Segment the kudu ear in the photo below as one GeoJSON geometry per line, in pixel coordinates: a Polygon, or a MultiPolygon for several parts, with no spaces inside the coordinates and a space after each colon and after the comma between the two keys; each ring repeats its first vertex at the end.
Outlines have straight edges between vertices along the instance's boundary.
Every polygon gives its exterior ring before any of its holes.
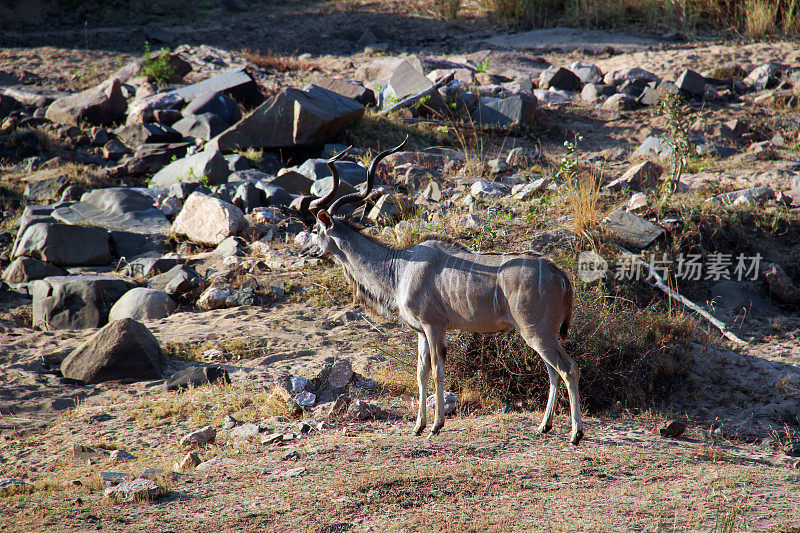
{"type": "Polygon", "coordinates": [[[333,222],[329,214],[326,210],[320,210],[316,215],[317,219],[323,226],[326,230],[331,228],[333,226],[333,222]]]}

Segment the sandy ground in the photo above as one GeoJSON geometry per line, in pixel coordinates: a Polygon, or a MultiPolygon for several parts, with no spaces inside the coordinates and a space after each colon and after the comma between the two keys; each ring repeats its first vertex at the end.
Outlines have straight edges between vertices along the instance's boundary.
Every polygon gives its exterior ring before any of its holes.
{"type": "MultiPolygon", "coordinates": [[[[148,467],[168,469],[187,452],[178,446],[179,437],[205,423],[222,424],[223,413],[213,407],[213,395],[261,398],[275,378],[287,374],[312,374],[334,359],[347,358],[365,375],[394,352],[415,350],[398,323],[376,321],[341,304],[319,307],[285,298],[267,306],[200,312],[186,308],[166,319],[146,324],[160,341],[200,353],[207,348],[236,346],[236,358],[204,361],[224,364],[234,380],[231,387],[184,396],[160,393],[159,382],[82,386],[65,383],[51,370],[92,331],[42,332],[25,326],[30,301],[11,296],[0,302],[0,476],[20,477],[36,485],[36,492],[0,498],[0,531],[178,531],[189,525],[193,531],[500,531],[532,529],[582,531],[796,531],[800,520],[800,478],[795,461],[771,444],[781,419],[800,403],[800,354],[797,316],[766,317],[721,315],[722,320],[741,324],[737,332],[751,341],[745,349],[722,345],[692,352],[697,363],[675,403],[666,411],[586,417],[586,439],[577,449],[567,445],[567,418],[560,412],[553,434],[542,437],[533,431],[541,413],[461,412],[450,418],[441,436],[431,441],[410,436],[415,399],[405,394],[371,393],[364,398],[383,409],[377,420],[337,424],[279,446],[235,442],[222,430],[215,443],[199,452],[204,460],[219,458],[208,467],[165,481],[171,493],[157,502],[114,506],[104,500],[97,475],[103,471],[135,472],[148,467]],[[138,458],[129,464],[72,465],[72,445],[100,442],[127,450],[138,458]],[[652,428],[669,416],[684,418],[690,427],[682,439],[664,439],[652,433],[652,428]],[[158,402],[185,406],[186,411],[157,411],[158,402]],[[100,414],[112,417],[99,423],[90,417],[100,414]],[[288,470],[303,467],[296,477],[287,477],[288,470]],[[713,433],[720,423],[728,433],[713,433]],[[297,459],[283,459],[294,449],[297,459]]],[[[47,36],[15,28],[1,37],[0,70],[7,77],[63,91],[99,79],[140,52],[139,37],[146,20],[119,39],[119,46],[108,46],[119,26],[81,31],[63,27],[47,36]],[[82,49],[81,40],[101,50],[82,49]]],[[[380,55],[354,46],[357,23],[382,24],[383,16],[355,14],[344,9],[325,14],[316,3],[305,16],[336,36],[330,50],[291,39],[307,21],[291,16],[271,35],[249,20],[234,37],[224,27],[247,15],[232,15],[211,25],[171,26],[180,42],[201,41],[234,49],[248,47],[312,53],[320,71],[350,74],[362,63],[380,55]]],[[[772,60],[795,65],[800,57],[796,43],[702,43],[611,55],[541,50],[534,52],[555,64],[592,61],[605,71],[636,65],[671,78],[686,66],[699,71],[732,59],[753,66],[772,60]]],[[[604,172],[614,174],[629,166],[627,155],[642,139],[665,130],[664,120],[652,111],[610,112],[581,107],[546,111],[564,136],[543,139],[543,148],[556,154],[573,131],[582,133],[581,158],[618,151],[604,161],[604,172]]],[[[786,191],[798,157],[787,155],[780,161],[713,162],[685,181],[737,187],[767,184],[786,191]]],[[[485,49],[483,29],[472,27],[454,42],[443,43],[441,35],[465,30],[415,15],[391,24],[414,24],[414,37],[398,37],[393,45],[411,52],[441,53],[456,42],[462,47],[452,57],[485,49]]],[[[698,133],[731,118],[746,118],[768,138],[783,127],[785,117],[780,111],[743,105],[696,110],[698,133]]],[[[245,421],[260,423],[264,433],[295,430],[297,422],[266,416],[253,406],[237,406],[245,421]]],[[[498,72],[514,66],[507,53],[495,51],[488,62],[498,72]]],[[[286,280],[303,279],[297,271],[272,273],[286,280]]],[[[283,14],[277,10],[266,16],[270,22],[283,14]]]]}

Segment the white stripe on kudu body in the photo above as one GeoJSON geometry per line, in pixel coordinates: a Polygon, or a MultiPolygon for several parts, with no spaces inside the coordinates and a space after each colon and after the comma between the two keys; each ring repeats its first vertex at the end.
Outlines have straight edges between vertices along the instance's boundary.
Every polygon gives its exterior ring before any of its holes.
{"type": "MultiPolygon", "coordinates": [[[[389,248],[371,239],[343,221],[332,216],[339,204],[363,200],[372,190],[377,162],[400,147],[378,154],[370,165],[365,192],[340,198],[332,204],[329,213],[321,207],[333,198],[334,193],[312,203],[311,210],[317,221],[316,228],[301,245],[303,253],[319,256],[330,256],[340,264],[353,285],[356,297],[367,306],[386,316],[396,315],[418,334],[419,355],[417,369],[419,407],[415,432],[419,435],[427,425],[426,408],[427,385],[431,366],[435,370],[436,407],[431,435],[437,434],[444,425],[443,398],[445,350],[445,332],[452,329],[482,333],[515,328],[545,362],[550,382],[547,406],[539,430],[544,433],[551,428],[559,378],[564,380],[569,396],[572,427],[571,442],[576,445],[583,437],[578,386],[579,371],[576,364],[566,353],[561,343],[568,331],[572,311],[573,289],[567,274],[546,258],[532,254],[483,254],[474,252],[446,238],[431,236],[416,245],[401,249],[389,248]]],[[[338,176],[332,161],[342,156],[343,152],[329,161],[334,180],[334,192],[338,185],[338,176]]]]}

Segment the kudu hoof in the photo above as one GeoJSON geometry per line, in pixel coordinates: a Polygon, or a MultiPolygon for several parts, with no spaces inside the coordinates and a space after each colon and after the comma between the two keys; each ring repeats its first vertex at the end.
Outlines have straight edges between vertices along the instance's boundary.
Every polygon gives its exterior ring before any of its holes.
{"type": "Polygon", "coordinates": [[[574,435],[571,440],[571,444],[575,446],[577,446],[582,438],[583,438],[583,431],[578,430],[574,435]]]}
{"type": "Polygon", "coordinates": [[[414,433],[416,436],[420,436],[423,432],[426,426],[424,425],[416,427],[415,426],[414,433]]]}
{"type": "Polygon", "coordinates": [[[548,433],[552,428],[552,425],[540,425],[537,430],[539,433],[544,434],[548,433]]]}
{"type": "Polygon", "coordinates": [[[443,426],[434,426],[431,430],[427,438],[429,439],[439,434],[439,433],[443,426]]]}

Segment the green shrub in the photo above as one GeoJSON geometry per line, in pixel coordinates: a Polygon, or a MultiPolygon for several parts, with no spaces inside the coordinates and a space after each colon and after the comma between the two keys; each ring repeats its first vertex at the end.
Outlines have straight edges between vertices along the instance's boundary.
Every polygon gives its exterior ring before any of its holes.
{"type": "Polygon", "coordinates": [[[151,81],[163,84],[173,81],[174,69],[170,63],[169,59],[170,50],[162,46],[157,55],[153,55],[148,42],[146,42],[142,66],[140,74],[146,77],[151,81]]]}

